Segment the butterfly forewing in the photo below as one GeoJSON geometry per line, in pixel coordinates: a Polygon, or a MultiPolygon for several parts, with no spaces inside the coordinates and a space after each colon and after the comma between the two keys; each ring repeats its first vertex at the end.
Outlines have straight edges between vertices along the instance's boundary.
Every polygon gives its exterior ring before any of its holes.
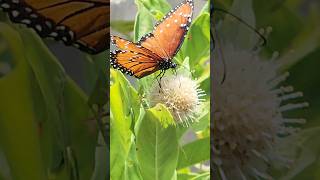
{"type": "Polygon", "coordinates": [[[119,49],[132,51],[138,53],[140,53],[144,55],[154,59],[155,61],[160,60],[161,60],[161,57],[157,55],[151,51],[145,48],[140,45],[124,39],[117,36],[111,36],[111,42],[119,48],[119,49]]]}
{"type": "Polygon", "coordinates": [[[176,54],[180,47],[182,43],[190,25],[193,11],[193,0],[186,0],[178,6],[167,14],[161,21],[157,23],[152,33],[150,33],[143,37],[141,39],[139,42],[142,46],[150,50],[160,56],[164,59],[171,59],[176,54]]]}
{"type": "Polygon", "coordinates": [[[52,37],[57,40],[62,40],[67,45],[74,45],[84,51],[95,54],[107,49],[109,45],[108,38],[104,38],[109,36],[109,12],[110,0],[88,0],[84,1],[72,0],[21,0],[17,1],[7,0],[0,0],[0,7],[9,14],[11,20],[15,22],[24,24],[35,29],[40,36],[45,37],[52,37]]]}

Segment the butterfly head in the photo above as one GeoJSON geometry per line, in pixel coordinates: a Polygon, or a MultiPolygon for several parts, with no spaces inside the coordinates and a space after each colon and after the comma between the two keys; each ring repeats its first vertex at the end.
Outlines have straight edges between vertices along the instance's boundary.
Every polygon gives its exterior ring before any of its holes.
{"type": "Polygon", "coordinates": [[[177,64],[172,62],[171,64],[171,68],[175,69],[177,66],[177,64]]]}

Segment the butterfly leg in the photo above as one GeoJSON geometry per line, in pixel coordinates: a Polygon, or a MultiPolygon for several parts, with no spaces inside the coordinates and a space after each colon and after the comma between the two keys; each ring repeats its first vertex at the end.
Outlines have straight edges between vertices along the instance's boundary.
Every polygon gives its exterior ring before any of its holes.
{"type": "MultiPolygon", "coordinates": [[[[160,88],[161,90],[161,84],[158,78],[156,78],[157,81],[160,88]]],[[[158,77],[158,76],[157,75],[157,77],[158,77]]]]}
{"type": "Polygon", "coordinates": [[[161,90],[161,77],[160,78],[160,81],[158,77],[160,76],[161,76],[162,72],[163,74],[163,70],[159,71],[161,72],[156,76],[156,79],[159,85],[159,86],[161,90]]]}
{"type": "Polygon", "coordinates": [[[160,78],[160,82],[161,84],[161,80],[165,74],[166,70],[161,70],[163,71],[159,74],[161,74],[160,78]]]}

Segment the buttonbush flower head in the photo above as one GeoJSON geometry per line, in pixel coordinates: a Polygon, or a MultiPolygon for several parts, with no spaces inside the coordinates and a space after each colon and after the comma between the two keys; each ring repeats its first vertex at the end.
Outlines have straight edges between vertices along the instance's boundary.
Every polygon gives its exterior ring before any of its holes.
{"type": "Polygon", "coordinates": [[[193,122],[196,120],[196,116],[202,101],[201,97],[205,95],[203,90],[199,89],[197,82],[186,76],[180,75],[173,75],[169,76],[166,76],[161,79],[161,88],[156,80],[153,85],[150,92],[149,97],[152,107],[158,103],[163,103],[169,110],[173,116],[176,123],[180,123],[185,126],[189,126],[193,122]]]}
{"type": "MultiPolygon", "coordinates": [[[[290,166],[291,162],[290,158],[277,151],[277,146],[283,138],[293,134],[298,130],[297,125],[305,122],[305,119],[295,118],[288,118],[284,117],[284,112],[301,108],[308,106],[308,103],[302,102],[297,98],[302,97],[302,92],[295,92],[292,86],[285,86],[285,80],[289,75],[288,73],[278,74],[279,66],[275,61],[279,55],[275,53],[271,60],[263,60],[256,52],[234,48],[231,44],[227,44],[222,48],[225,53],[224,58],[226,66],[226,79],[221,85],[221,74],[223,74],[223,67],[218,61],[214,66],[214,81],[213,96],[214,101],[213,105],[214,109],[213,116],[214,123],[212,129],[214,134],[212,150],[213,154],[212,158],[216,169],[214,173],[218,173],[222,179],[273,179],[268,171],[275,161],[278,167],[286,167],[290,166]],[[293,99],[295,103],[291,103],[293,99]]],[[[221,61],[219,59],[214,60],[221,61]]]]}

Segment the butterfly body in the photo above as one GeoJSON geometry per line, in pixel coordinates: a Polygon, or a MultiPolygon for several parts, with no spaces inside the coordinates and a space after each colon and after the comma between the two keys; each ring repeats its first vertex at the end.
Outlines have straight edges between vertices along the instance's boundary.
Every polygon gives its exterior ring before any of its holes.
{"type": "Polygon", "coordinates": [[[111,36],[111,42],[120,49],[110,53],[110,62],[112,67],[119,70],[124,73],[140,79],[153,73],[160,70],[163,75],[165,71],[171,68],[176,68],[176,64],[172,60],[179,50],[184,40],[190,25],[193,11],[193,0],[184,0],[182,3],[165,15],[163,19],[156,24],[152,32],[145,35],[136,43],[123,39],[117,36],[111,36]]]}
{"type": "Polygon", "coordinates": [[[175,69],[177,65],[176,66],[176,62],[175,64],[172,60],[166,60],[162,61],[159,61],[158,64],[160,70],[167,70],[171,68],[175,69]]]}

